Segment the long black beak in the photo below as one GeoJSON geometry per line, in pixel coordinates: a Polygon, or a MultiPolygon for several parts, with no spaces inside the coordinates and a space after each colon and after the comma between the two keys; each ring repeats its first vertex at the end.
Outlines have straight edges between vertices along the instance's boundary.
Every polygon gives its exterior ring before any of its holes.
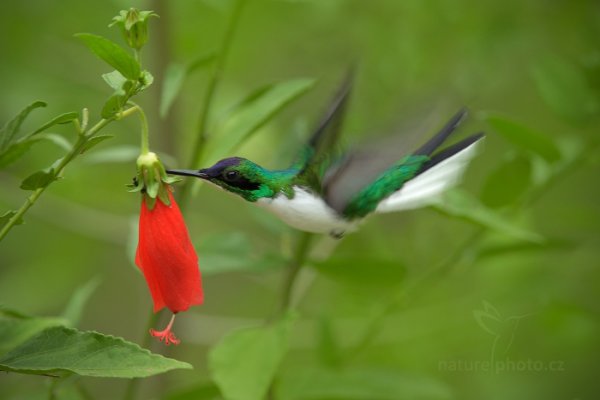
{"type": "Polygon", "coordinates": [[[208,175],[200,170],[172,170],[168,169],[165,171],[169,174],[183,176],[190,176],[199,178],[204,179],[208,178],[208,175]]]}

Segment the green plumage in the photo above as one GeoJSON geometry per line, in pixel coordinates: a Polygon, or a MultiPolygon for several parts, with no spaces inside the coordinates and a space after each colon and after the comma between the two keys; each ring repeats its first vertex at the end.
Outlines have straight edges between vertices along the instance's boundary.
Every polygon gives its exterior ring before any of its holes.
{"type": "Polygon", "coordinates": [[[350,201],[343,211],[344,217],[351,219],[363,217],[375,210],[380,201],[397,191],[409,180],[413,178],[430,158],[423,155],[410,155],[405,157],[382,174],[371,184],[359,191],[350,201]]]}

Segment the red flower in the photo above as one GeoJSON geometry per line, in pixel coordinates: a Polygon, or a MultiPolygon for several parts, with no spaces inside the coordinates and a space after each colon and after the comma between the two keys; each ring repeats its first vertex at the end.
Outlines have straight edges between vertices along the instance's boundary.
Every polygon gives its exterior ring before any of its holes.
{"type": "MultiPolygon", "coordinates": [[[[155,313],[166,306],[174,313],[185,311],[192,305],[200,305],[203,301],[203,295],[201,279],[198,263],[198,257],[192,244],[181,213],[173,197],[169,186],[165,184],[170,204],[165,204],[159,195],[156,199],[153,207],[149,208],[144,194],[142,202],[139,223],[139,238],[135,262],[144,274],[153,299],[155,313]]],[[[172,320],[166,330],[158,332],[151,329],[151,334],[158,337],[168,343],[179,343],[170,330],[172,324],[172,320]]]]}

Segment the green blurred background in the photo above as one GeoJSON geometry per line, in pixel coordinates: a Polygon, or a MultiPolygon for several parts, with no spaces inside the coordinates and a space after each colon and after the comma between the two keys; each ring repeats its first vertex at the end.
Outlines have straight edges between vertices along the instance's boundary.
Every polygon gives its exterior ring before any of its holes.
{"type": "MultiPolygon", "coordinates": [[[[541,235],[545,240],[534,244],[430,209],[372,217],[361,231],[342,240],[327,262],[317,261],[333,243],[327,238],[320,240],[297,288],[299,313],[286,358],[278,376],[280,399],[596,399],[600,366],[600,233],[598,132],[600,117],[600,5],[597,1],[535,0],[527,1],[249,0],[243,12],[213,107],[212,124],[226,118],[229,109],[251,91],[266,84],[301,77],[317,78],[315,87],[258,132],[236,153],[271,167],[284,167],[300,144],[350,64],[358,63],[356,84],[345,127],[345,140],[350,143],[390,131],[414,107],[445,97],[457,108],[466,104],[473,113],[463,133],[484,129],[488,134],[483,152],[472,164],[462,186],[506,221],[541,235]],[[507,135],[499,121],[515,121],[551,140],[561,152],[561,159],[552,164],[506,137],[528,135],[514,128],[507,135]]],[[[160,84],[170,63],[187,64],[219,48],[233,2],[222,0],[188,1],[3,1],[0,6],[0,121],[5,122],[32,100],[46,100],[50,106],[34,113],[26,126],[33,127],[60,113],[88,107],[94,121],[110,91],[99,76],[109,70],[72,36],[78,32],[99,33],[122,43],[119,32],[106,26],[119,10],[132,6],[156,11],[161,17],[150,22],[150,43],[143,53],[144,64],[158,80],[138,98],[150,117],[151,144],[171,165],[186,168],[208,75],[202,68],[188,79],[166,119],[159,116],[160,84]]],[[[134,163],[139,137],[137,119],[130,118],[105,129],[115,136],[69,166],[62,181],[53,184],[26,217],[26,224],[15,228],[0,245],[0,303],[34,315],[58,315],[76,289],[95,277],[101,281],[86,310],[81,327],[141,342],[152,303],[144,281],[131,262],[139,199],[124,189],[135,173],[134,163]]],[[[194,371],[178,371],[144,381],[141,398],[219,398],[211,388],[206,352],[226,333],[238,327],[259,324],[278,307],[284,263],[296,235],[273,218],[226,193],[202,186],[185,212],[204,274],[205,304],[179,316],[175,330],[184,343],[175,349],[154,345],[154,350],[194,364],[194,371]]],[[[45,142],[0,173],[0,213],[19,206],[28,194],[18,188],[21,179],[53,162],[64,150],[45,142]]],[[[5,375],[0,376],[0,398],[37,398],[47,384],[43,378],[5,375]]],[[[84,381],[98,398],[114,398],[124,390],[123,381],[84,381]]],[[[69,126],[54,129],[73,139],[69,126]]]]}

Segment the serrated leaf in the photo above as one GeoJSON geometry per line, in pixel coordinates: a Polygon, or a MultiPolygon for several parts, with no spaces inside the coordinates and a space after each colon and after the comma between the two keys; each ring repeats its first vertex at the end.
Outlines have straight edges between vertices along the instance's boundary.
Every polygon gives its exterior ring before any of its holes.
{"type": "Polygon", "coordinates": [[[294,368],[283,376],[276,388],[276,398],[287,400],[314,400],[333,399],[356,400],[388,400],[411,399],[448,400],[453,398],[452,392],[449,386],[440,381],[424,376],[412,374],[383,367],[353,367],[338,369],[330,369],[319,367],[307,368],[294,368]]]}
{"type": "Polygon", "coordinates": [[[486,119],[493,129],[514,145],[524,150],[532,152],[539,155],[549,162],[554,162],[560,160],[561,154],[559,150],[552,140],[548,136],[527,127],[527,126],[497,115],[488,115],[486,119]]]}
{"type": "Polygon", "coordinates": [[[162,90],[160,104],[160,115],[162,119],[168,114],[169,110],[180,91],[186,78],[196,71],[210,64],[215,58],[215,54],[209,54],[193,62],[187,67],[180,64],[173,63],[169,64],[166,70],[162,86],[162,90]]]}
{"type": "Polygon", "coordinates": [[[539,92],[542,98],[549,107],[560,116],[573,123],[579,123],[584,122],[598,111],[599,104],[594,92],[591,89],[582,70],[574,65],[568,63],[556,57],[547,57],[535,65],[532,71],[533,77],[539,92]]]}
{"type": "Polygon", "coordinates": [[[84,309],[88,301],[99,285],[101,280],[98,278],[93,278],[84,285],[77,289],[70,299],[65,309],[62,314],[64,320],[68,321],[68,325],[74,327],[79,324],[84,309]]]}
{"type": "Polygon", "coordinates": [[[514,203],[519,200],[528,189],[533,185],[532,178],[532,165],[529,159],[518,154],[517,156],[501,164],[489,174],[482,189],[481,196],[482,202],[487,206],[493,208],[499,208],[514,203]]]}
{"type": "MultiPolygon", "coordinates": [[[[17,213],[16,211],[11,210],[4,213],[4,214],[0,216],[0,229],[4,227],[10,220],[10,219],[14,217],[17,213]]],[[[19,225],[23,223],[24,222],[22,218],[18,218],[20,219],[15,223],[15,225],[19,225]]]]}
{"type": "Polygon", "coordinates": [[[78,112],[69,112],[60,115],[54,118],[34,131],[31,135],[35,135],[46,130],[55,125],[68,123],[73,121],[78,118],[78,112]]]}
{"type": "Polygon", "coordinates": [[[265,124],[287,105],[310,89],[314,83],[314,79],[296,79],[289,81],[268,85],[259,89],[242,101],[240,106],[236,107],[226,121],[217,128],[216,138],[209,143],[213,144],[207,152],[215,160],[221,158],[245,142],[254,133],[265,124]]]}
{"type": "Polygon", "coordinates": [[[104,141],[106,140],[114,137],[114,135],[98,135],[90,138],[82,147],[80,151],[80,155],[88,151],[92,148],[104,141]]]}
{"type": "Polygon", "coordinates": [[[227,335],[210,351],[208,359],[209,370],[226,400],[260,400],[264,399],[269,387],[288,348],[288,337],[293,317],[287,316],[281,320],[271,325],[237,330],[227,335]]]}
{"type": "Polygon", "coordinates": [[[12,349],[15,348],[43,330],[53,326],[59,326],[63,324],[64,320],[57,318],[52,318],[30,317],[20,313],[0,307],[0,356],[12,349]]]}
{"type": "Polygon", "coordinates": [[[87,47],[98,57],[117,70],[127,79],[137,81],[140,77],[141,72],[139,63],[124,49],[117,44],[101,36],[85,33],[80,33],[75,35],[77,37],[82,40],[87,47]]]}
{"type": "Polygon", "coordinates": [[[444,194],[439,202],[434,205],[434,208],[448,215],[458,217],[479,225],[507,235],[516,239],[538,243],[543,242],[543,237],[536,233],[513,224],[506,219],[506,217],[486,207],[471,195],[466,192],[455,189],[444,194]]]}
{"type": "Polygon", "coordinates": [[[16,136],[23,122],[30,112],[37,108],[46,107],[47,103],[40,101],[35,101],[26,107],[15,117],[10,121],[3,126],[0,130],[0,152],[4,150],[12,143],[16,136]]]}
{"type": "Polygon", "coordinates": [[[102,75],[103,80],[113,89],[117,91],[122,89],[127,80],[119,71],[116,70],[109,73],[106,73],[102,75]]]}
{"type": "Polygon", "coordinates": [[[36,190],[40,188],[48,186],[50,183],[56,179],[56,177],[53,169],[46,171],[38,171],[34,173],[29,176],[21,183],[20,188],[24,190],[36,190]]]}
{"type": "Polygon", "coordinates": [[[161,356],[153,353],[121,338],[102,334],[95,332],[85,332],[62,326],[47,328],[0,358],[0,370],[29,374],[40,374],[67,375],[72,373],[84,376],[120,378],[140,378],[154,375],[176,369],[192,369],[190,364],[161,356]]]}

